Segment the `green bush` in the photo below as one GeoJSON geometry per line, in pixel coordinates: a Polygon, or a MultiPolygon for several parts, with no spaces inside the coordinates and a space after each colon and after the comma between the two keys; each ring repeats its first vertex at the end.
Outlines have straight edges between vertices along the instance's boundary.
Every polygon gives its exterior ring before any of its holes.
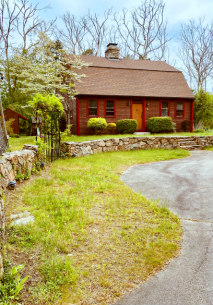
{"type": "Polygon", "coordinates": [[[137,128],[137,121],[134,119],[121,119],[123,120],[118,120],[117,123],[117,132],[121,134],[134,134],[132,133],[136,132],[137,128]]]}
{"type": "Polygon", "coordinates": [[[150,131],[152,133],[158,133],[169,132],[173,132],[174,130],[173,122],[171,118],[172,117],[153,117],[148,119],[148,131],[150,131]]]}
{"type": "Polygon", "coordinates": [[[107,129],[111,134],[115,134],[116,130],[116,123],[108,123],[107,125],[107,129]]]}
{"type": "Polygon", "coordinates": [[[20,138],[20,135],[18,134],[10,134],[9,137],[12,138],[20,138]]]}
{"type": "Polygon", "coordinates": [[[91,129],[94,129],[95,130],[95,134],[99,134],[101,131],[107,127],[107,123],[105,119],[103,118],[90,118],[87,124],[87,127],[91,129]]]}

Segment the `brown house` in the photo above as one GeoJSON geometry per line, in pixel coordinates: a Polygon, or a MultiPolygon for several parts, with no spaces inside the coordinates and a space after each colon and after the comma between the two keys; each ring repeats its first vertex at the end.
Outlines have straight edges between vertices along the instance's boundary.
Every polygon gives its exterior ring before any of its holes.
{"type": "Polygon", "coordinates": [[[19,121],[20,119],[25,120],[27,120],[27,118],[20,114],[8,108],[4,110],[4,116],[6,121],[10,121],[8,120],[13,119],[13,122],[11,127],[12,127],[14,135],[15,134],[20,134],[20,121],[19,121]]]}
{"type": "Polygon", "coordinates": [[[73,114],[72,121],[74,133],[79,135],[84,134],[88,134],[91,132],[87,127],[88,120],[92,117],[105,117],[107,122],[116,122],[117,120],[131,118],[136,119],[138,123],[138,131],[146,131],[148,118],[156,116],[170,116],[176,124],[177,131],[182,131],[182,121],[189,121],[191,124],[191,132],[193,124],[193,105],[194,97],[182,73],[165,62],[159,61],[119,59],[119,49],[116,44],[109,44],[105,53],[105,57],[89,56],[82,56],[83,61],[89,63],[89,67],[84,68],[82,72],[88,76],[75,86],[78,93],[76,100],[73,104],[73,114]]]}

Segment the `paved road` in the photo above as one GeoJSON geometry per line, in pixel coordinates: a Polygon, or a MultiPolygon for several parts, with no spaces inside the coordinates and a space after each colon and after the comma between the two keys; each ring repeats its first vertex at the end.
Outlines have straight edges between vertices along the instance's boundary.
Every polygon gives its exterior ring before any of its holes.
{"type": "Polygon", "coordinates": [[[166,269],[160,272],[130,294],[121,299],[116,305],[213,305],[213,153],[208,151],[195,151],[190,158],[159,162],[142,165],[137,165],[130,168],[123,174],[122,180],[136,192],[140,192],[148,198],[159,199],[167,204],[170,209],[179,215],[184,229],[184,235],[181,254],[178,258],[172,261],[166,269]]]}

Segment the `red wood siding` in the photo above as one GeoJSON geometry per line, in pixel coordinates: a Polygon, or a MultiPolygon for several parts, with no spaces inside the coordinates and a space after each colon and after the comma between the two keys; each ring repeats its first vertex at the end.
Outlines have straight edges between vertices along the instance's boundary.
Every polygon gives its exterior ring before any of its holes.
{"type": "Polygon", "coordinates": [[[5,112],[4,113],[5,121],[9,121],[10,119],[14,119],[12,126],[11,124],[13,131],[14,134],[18,134],[20,133],[19,122],[19,118],[26,120],[27,118],[8,108],[7,109],[3,111],[5,112]]]}
{"type": "MultiPolygon", "coordinates": [[[[151,98],[147,99],[142,97],[139,101],[144,101],[144,109],[143,120],[144,118],[143,126],[143,130],[146,131],[147,129],[147,122],[150,117],[155,117],[159,116],[159,111],[162,100],[169,102],[169,106],[170,116],[175,123],[176,123],[176,127],[177,131],[181,131],[181,125],[182,121],[187,120],[191,121],[192,115],[192,109],[193,105],[192,100],[170,99],[159,99],[155,98],[151,99],[151,98]],[[175,108],[176,102],[184,102],[184,118],[179,118],[175,117],[175,108]]],[[[105,99],[111,99],[115,100],[116,106],[116,116],[113,118],[107,117],[106,119],[107,123],[113,122],[117,122],[117,120],[124,119],[132,117],[132,103],[136,102],[137,100],[133,98],[96,97],[99,102],[99,117],[105,118],[105,99]]],[[[79,107],[76,106],[77,111],[79,114],[78,128],[79,134],[91,134],[94,132],[87,128],[87,123],[89,119],[87,116],[87,103],[88,97],[79,97],[78,99],[79,107]]]]}

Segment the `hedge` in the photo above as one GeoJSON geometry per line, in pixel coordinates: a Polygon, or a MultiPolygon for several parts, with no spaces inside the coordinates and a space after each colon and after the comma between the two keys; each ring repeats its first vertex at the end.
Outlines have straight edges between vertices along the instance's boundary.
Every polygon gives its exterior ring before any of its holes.
{"type": "Polygon", "coordinates": [[[152,117],[148,119],[148,126],[147,124],[148,131],[150,131],[152,133],[158,133],[169,132],[173,132],[174,128],[172,119],[170,118],[172,117],[152,117]]]}
{"type": "Polygon", "coordinates": [[[137,128],[137,121],[134,119],[121,119],[123,120],[118,120],[116,125],[117,129],[117,132],[121,134],[134,134],[132,133],[136,132],[137,128]]]}

